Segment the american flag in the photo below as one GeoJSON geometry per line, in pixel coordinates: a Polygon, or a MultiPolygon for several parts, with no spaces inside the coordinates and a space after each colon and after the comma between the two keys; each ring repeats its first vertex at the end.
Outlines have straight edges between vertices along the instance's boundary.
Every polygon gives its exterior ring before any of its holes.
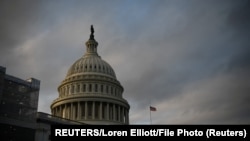
{"type": "Polygon", "coordinates": [[[150,111],[156,111],[157,109],[155,107],[151,106],[150,107],[150,111]]]}

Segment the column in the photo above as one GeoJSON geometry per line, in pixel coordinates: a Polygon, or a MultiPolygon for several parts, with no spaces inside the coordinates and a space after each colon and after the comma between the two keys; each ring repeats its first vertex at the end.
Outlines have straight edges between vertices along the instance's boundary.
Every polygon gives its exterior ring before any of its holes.
{"type": "Polygon", "coordinates": [[[100,101],[99,114],[99,118],[101,121],[102,117],[102,102],[100,101]]]}
{"type": "Polygon", "coordinates": [[[93,101],[92,104],[92,119],[95,119],[95,101],[93,101]]]}
{"type": "Polygon", "coordinates": [[[72,106],[73,106],[73,119],[76,120],[77,118],[77,104],[74,102],[72,106]]]}
{"type": "Polygon", "coordinates": [[[70,103],[70,115],[69,119],[73,119],[72,120],[74,119],[73,112],[73,103],[70,103]]]}
{"type": "Polygon", "coordinates": [[[129,124],[129,110],[127,110],[127,124],[129,124]]]}
{"type": "Polygon", "coordinates": [[[59,108],[59,117],[62,117],[62,105],[60,105],[59,108]]]}
{"type": "Polygon", "coordinates": [[[85,120],[87,120],[88,109],[87,105],[87,101],[85,101],[85,120]]]}
{"type": "Polygon", "coordinates": [[[67,117],[66,115],[67,119],[69,119],[70,111],[69,104],[66,104],[66,113],[67,117]]]}
{"type": "Polygon", "coordinates": [[[78,116],[77,119],[80,120],[81,120],[81,103],[80,102],[76,103],[78,104],[77,107],[78,107],[77,110],[78,108],[77,115],[78,116]]]}
{"type": "Polygon", "coordinates": [[[67,109],[67,105],[66,103],[64,107],[65,111],[64,109],[65,113],[64,111],[65,118],[67,118],[67,111],[68,113],[67,109]]]}
{"type": "Polygon", "coordinates": [[[126,123],[126,108],[124,106],[124,123],[126,123]]]}
{"type": "Polygon", "coordinates": [[[56,116],[58,116],[59,111],[59,107],[57,105],[56,110],[56,116]]]}
{"type": "Polygon", "coordinates": [[[121,112],[120,108],[121,108],[119,104],[118,107],[118,119],[119,123],[121,120],[120,115],[121,113],[120,110],[121,112]]]}
{"type": "Polygon", "coordinates": [[[122,108],[121,111],[122,109],[121,116],[121,120],[123,124],[124,122],[124,107],[120,107],[122,108]]]}
{"type": "Polygon", "coordinates": [[[62,111],[62,116],[60,117],[65,118],[64,107],[64,105],[61,105],[62,111]]]}
{"type": "Polygon", "coordinates": [[[73,106],[73,119],[76,120],[77,118],[77,105],[74,101],[73,106]]]}
{"type": "Polygon", "coordinates": [[[115,121],[116,117],[116,108],[114,103],[113,105],[113,121],[115,121]]]}
{"type": "Polygon", "coordinates": [[[109,103],[107,101],[107,113],[106,111],[107,114],[106,119],[109,120],[110,120],[109,117],[109,103]]]}
{"type": "MultiPolygon", "coordinates": [[[[69,119],[72,119],[72,103],[69,103],[68,107],[69,105],[69,119]]],[[[71,88],[72,90],[72,87],[71,88]]]]}
{"type": "Polygon", "coordinates": [[[68,114],[69,116],[68,104],[65,104],[65,118],[69,119],[67,118],[69,117],[68,114]]]}
{"type": "Polygon", "coordinates": [[[125,116],[126,122],[124,123],[129,124],[128,112],[127,108],[125,111],[127,112],[125,112],[126,118],[125,116]]]}

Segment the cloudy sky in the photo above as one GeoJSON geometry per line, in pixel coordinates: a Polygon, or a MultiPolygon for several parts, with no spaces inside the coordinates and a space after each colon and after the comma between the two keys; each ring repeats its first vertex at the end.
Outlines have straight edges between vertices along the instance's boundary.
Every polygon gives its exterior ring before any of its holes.
{"type": "Polygon", "coordinates": [[[130,105],[130,124],[150,124],[150,116],[149,105],[157,107],[157,111],[151,113],[153,124],[239,124],[250,123],[250,0],[244,0],[112,0],[34,0],[0,0],[0,65],[7,68],[7,74],[13,75],[23,79],[33,77],[41,80],[38,111],[50,113],[50,105],[53,100],[58,97],[57,88],[61,81],[65,78],[67,71],[71,65],[85,53],[85,43],[88,39],[90,34],[90,25],[93,24],[95,29],[95,39],[99,42],[98,51],[99,55],[112,66],[116,73],[117,78],[125,89],[123,95],[130,105]]]}

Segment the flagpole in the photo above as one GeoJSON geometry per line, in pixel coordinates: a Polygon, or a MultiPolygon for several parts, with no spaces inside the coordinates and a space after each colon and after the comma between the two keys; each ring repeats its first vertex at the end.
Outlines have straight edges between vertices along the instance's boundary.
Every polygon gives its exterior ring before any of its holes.
{"type": "Polygon", "coordinates": [[[150,119],[150,124],[149,122],[150,126],[152,124],[151,113],[151,108],[150,110],[151,103],[151,99],[149,102],[149,107],[150,119]]]}
{"type": "Polygon", "coordinates": [[[151,111],[156,111],[156,108],[150,105],[149,109],[150,113],[150,124],[152,124],[152,122],[151,111]]]}
{"type": "Polygon", "coordinates": [[[149,108],[150,118],[150,124],[152,124],[151,111],[149,108]]]}
{"type": "Polygon", "coordinates": [[[150,124],[152,124],[151,111],[151,109],[149,109],[150,113],[150,124]]]}

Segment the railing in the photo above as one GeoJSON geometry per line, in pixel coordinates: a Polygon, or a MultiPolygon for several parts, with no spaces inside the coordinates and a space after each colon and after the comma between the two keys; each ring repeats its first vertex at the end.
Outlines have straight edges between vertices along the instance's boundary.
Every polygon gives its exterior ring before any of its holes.
{"type": "Polygon", "coordinates": [[[46,113],[41,112],[37,112],[37,120],[43,120],[47,121],[52,122],[63,124],[79,124],[77,125],[81,124],[85,124],[86,123],[79,122],[72,120],[67,119],[56,116],[51,115],[46,113]]]}

